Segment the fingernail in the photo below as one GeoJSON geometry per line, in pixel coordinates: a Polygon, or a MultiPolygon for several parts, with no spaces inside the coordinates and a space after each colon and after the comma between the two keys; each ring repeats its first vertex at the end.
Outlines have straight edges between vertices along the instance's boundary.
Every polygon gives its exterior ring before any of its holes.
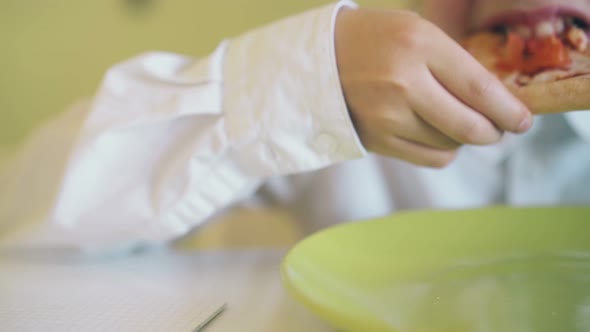
{"type": "Polygon", "coordinates": [[[533,117],[531,113],[529,112],[527,112],[527,116],[525,118],[520,124],[518,127],[517,132],[518,133],[523,133],[527,131],[531,128],[533,121],[533,117]]]}

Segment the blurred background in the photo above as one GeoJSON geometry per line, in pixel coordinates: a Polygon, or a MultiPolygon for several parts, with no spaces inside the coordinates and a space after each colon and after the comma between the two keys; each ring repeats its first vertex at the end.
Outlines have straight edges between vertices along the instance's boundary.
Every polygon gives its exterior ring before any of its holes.
{"type": "MultiPolygon", "coordinates": [[[[289,15],[332,2],[327,0],[49,0],[0,0],[0,146],[9,147],[21,142],[34,127],[80,98],[91,96],[97,87],[105,70],[115,63],[142,52],[153,50],[161,50],[196,56],[204,56],[211,52],[222,39],[234,36],[255,27],[289,15]]],[[[405,0],[366,0],[359,3],[367,6],[390,7],[402,6],[405,0]]]]}
{"type": "MultiPolygon", "coordinates": [[[[115,63],[143,52],[155,50],[174,52],[198,57],[210,54],[222,39],[238,35],[250,29],[305,10],[333,2],[329,0],[0,0],[0,160],[4,151],[10,150],[20,142],[37,126],[80,99],[92,96],[106,70],[115,63]]],[[[296,219],[278,208],[236,208],[217,218],[215,222],[198,229],[194,233],[178,242],[178,246],[185,249],[208,248],[281,247],[291,245],[305,236],[296,219]]],[[[407,0],[360,0],[361,5],[392,8],[405,6],[407,0]]]]}

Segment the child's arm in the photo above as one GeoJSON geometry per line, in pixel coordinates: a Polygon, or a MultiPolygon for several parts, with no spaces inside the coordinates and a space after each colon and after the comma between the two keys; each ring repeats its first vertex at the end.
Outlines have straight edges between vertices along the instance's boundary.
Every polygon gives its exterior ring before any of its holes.
{"type": "Polygon", "coordinates": [[[77,107],[36,132],[13,163],[0,170],[0,243],[33,246],[65,246],[95,248],[113,248],[165,242],[183,235],[223,208],[252,194],[264,178],[322,168],[341,161],[362,157],[365,153],[352,126],[339,83],[333,44],[335,14],[344,2],[281,21],[224,43],[209,58],[198,60],[167,54],[146,54],[113,67],[106,75],[103,84],[91,104],[77,107]]]}
{"type": "Polygon", "coordinates": [[[250,195],[265,178],[314,170],[366,155],[365,146],[372,151],[421,165],[442,167],[451,161],[458,147],[463,144],[490,144],[498,141],[503,131],[526,131],[530,125],[530,113],[498,81],[457,44],[432,24],[407,11],[338,10],[352,3],[342,2],[258,29],[224,44],[207,59],[198,60],[165,54],[147,54],[114,67],[106,76],[103,84],[92,104],[76,109],[37,133],[13,167],[0,174],[0,222],[4,231],[4,243],[101,248],[166,242],[183,235],[220,210],[250,195]]]}

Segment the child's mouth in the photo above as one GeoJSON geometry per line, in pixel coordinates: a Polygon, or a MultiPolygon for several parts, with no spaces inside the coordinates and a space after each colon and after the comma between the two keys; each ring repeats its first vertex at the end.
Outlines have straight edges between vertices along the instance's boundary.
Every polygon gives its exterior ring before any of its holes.
{"type": "Polygon", "coordinates": [[[537,39],[555,36],[568,38],[567,34],[574,30],[579,34],[581,31],[587,38],[590,26],[590,17],[574,9],[562,7],[554,7],[545,7],[530,11],[517,11],[505,13],[491,18],[483,25],[483,30],[486,30],[502,34],[515,33],[525,39],[537,39]]]}
{"type": "Polygon", "coordinates": [[[579,12],[561,7],[545,7],[536,10],[528,11],[516,11],[502,14],[492,18],[485,24],[483,30],[503,36],[504,41],[498,51],[498,61],[496,65],[499,70],[510,71],[516,71],[525,75],[535,75],[546,70],[557,69],[570,70],[573,62],[572,56],[577,56],[572,51],[582,54],[588,50],[589,42],[589,25],[585,16],[579,12]]]}
{"type": "Polygon", "coordinates": [[[590,102],[589,94],[590,88],[590,16],[574,9],[561,7],[547,7],[536,10],[505,13],[492,18],[475,30],[462,41],[462,45],[489,70],[494,73],[514,92],[534,108],[536,113],[551,113],[557,111],[587,109],[590,102]]]}

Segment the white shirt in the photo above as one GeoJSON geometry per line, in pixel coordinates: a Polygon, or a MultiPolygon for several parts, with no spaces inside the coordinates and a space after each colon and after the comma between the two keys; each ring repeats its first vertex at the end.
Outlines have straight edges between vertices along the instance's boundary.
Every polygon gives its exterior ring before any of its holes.
{"type": "Polygon", "coordinates": [[[525,136],[507,136],[501,144],[488,147],[463,147],[456,162],[446,169],[436,170],[414,166],[399,160],[370,155],[363,148],[350,120],[340,86],[334,51],[334,22],[337,11],[344,6],[355,6],[351,1],[342,2],[292,17],[224,42],[208,58],[198,59],[163,53],[148,53],[113,67],[106,75],[100,89],[92,101],[78,104],[37,131],[17,153],[0,164],[0,247],[10,247],[106,249],[164,243],[184,235],[223,209],[254,197],[270,204],[280,204],[300,215],[308,224],[309,232],[334,223],[386,215],[398,210],[464,208],[498,204],[531,205],[590,203],[590,112],[579,112],[538,118],[534,129],[525,136]]]}

